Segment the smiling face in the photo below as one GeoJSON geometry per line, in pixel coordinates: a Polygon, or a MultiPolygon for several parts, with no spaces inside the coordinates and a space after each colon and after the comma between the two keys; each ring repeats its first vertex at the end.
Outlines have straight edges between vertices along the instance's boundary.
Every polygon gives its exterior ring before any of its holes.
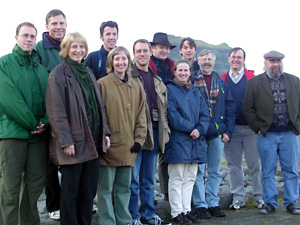
{"type": "Polygon", "coordinates": [[[231,53],[231,54],[228,59],[229,64],[230,62],[230,67],[232,71],[236,71],[236,72],[240,71],[243,67],[245,62],[245,59],[244,54],[242,50],[238,50],[236,51],[231,53]]]}
{"type": "Polygon", "coordinates": [[[116,46],[118,38],[118,32],[116,27],[111,27],[107,26],[104,28],[103,35],[100,34],[100,38],[103,42],[103,44],[104,48],[108,51],[112,50],[116,46]]]}
{"type": "Polygon", "coordinates": [[[113,61],[112,65],[114,72],[114,74],[118,76],[121,79],[123,79],[125,76],[126,71],[128,67],[128,58],[125,52],[123,51],[118,51],[113,57],[113,61]]]}
{"type": "Polygon", "coordinates": [[[138,41],[135,45],[134,49],[134,53],[133,53],[136,63],[137,67],[140,69],[142,68],[140,67],[144,67],[148,66],[150,60],[151,54],[149,46],[147,43],[139,42],[138,41]]]}
{"type": "Polygon", "coordinates": [[[187,63],[179,63],[176,67],[176,69],[174,73],[175,79],[179,82],[183,84],[187,83],[188,80],[191,74],[190,67],[187,63]]]}
{"type": "Polygon", "coordinates": [[[64,37],[66,32],[67,24],[63,15],[58,15],[49,18],[48,24],[46,24],[46,29],[49,30],[49,35],[56,40],[61,41],[64,37]]]}
{"type": "Polygon", "coordinates": [[[202,56],[198,59],[198,63],[200,67],[200,69],[202,73],[202,74],[206,75],[210,75],[212,73],[215,63],[215,61],[213,55],[210,53],[207,54],[202,56]]]}
{"type": "Polygon", "coordinates": [[[168,56],[170,52],[170,46],[159,44],[155,44],[155,45],[151,47],[153,56],[161,60],[165,60],[168,56]]]}
{"type": "Polygon", "coordinates": [[[74,61],[80,63],[82,60],[86,55],[86,48],[84,44],[81,42],[75,41],[73,42],[72,42],[69,48],[68,56],[74,61]]]}
{"type": "Polygon", "coordinates": [[[18,35],[15,36],[17,44],[22,50],[30,54],[32,54],[31,53],[35,46],[36,40],[36,34],[37,36],[36,30],[32,27],[27,25],[23,25],[19,30],[18,35]]]}

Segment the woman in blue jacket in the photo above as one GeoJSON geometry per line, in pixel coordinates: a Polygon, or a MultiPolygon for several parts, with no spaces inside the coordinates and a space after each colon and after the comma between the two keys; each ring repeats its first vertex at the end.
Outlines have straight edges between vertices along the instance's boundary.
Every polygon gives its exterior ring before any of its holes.
{"type": "Polygon", "coordinates": [[[191,199],[193,187],[197,172],[198,163],[206,163],[206,144],[205,137],[209,124],[209,118],[207,106],[204,99],[200,93],[193,85],[189,79],[191,72],[191,64],[186,60],[178,60],[175,64],[174,80],[167,82],[168,96],[168,119],[171,130],[171,137],[169,142],[166,146],[165,155],[165,161],[168,165],[169,181],[169,200],[171,208],[171,214],[175,221],[180,224],[190,224],[193,222],[199,222],[199,219],[195,217],[190,213],[191,209],[191,199]]]}

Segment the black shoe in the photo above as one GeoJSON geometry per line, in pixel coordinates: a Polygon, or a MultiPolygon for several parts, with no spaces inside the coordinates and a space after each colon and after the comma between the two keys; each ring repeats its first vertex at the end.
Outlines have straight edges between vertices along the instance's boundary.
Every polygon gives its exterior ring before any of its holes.
{"type": "Polygon", "coordinates": [[[286,208],[286,210],[290,213],[294,215],[300,215],[300,208],[296,208],[298,207],[294,204],[293,203],[289,204],[286,208]]]}
{"type": "Polygon", "coordinates": [[[187,212],[187,214],[185,216],[194,223],[199,223],[201,221],[200,218],[199,218],[195,216],[190,212],[187,212]]]}
{"type": "Polygon", "coordinates": [[[193,222],[184,215],[184,213],[179,214],[177,217],[176,216],[173,220],[175,224],[189,225],[193,223],[193,222]]]}
{"type": "Polygon", "coordinates": [[[269,203],[265,204],[263,206],[259,211],[260,214],[266,215],[270,213],[275,211],[275,207],[271,204],[269,203]]]}
{"type": "Polygon", "coordinates": [[[195,216],[201,219],[210,219],[211,217],[211,215],[207,208],[203,207],[200,207],[196,209],[196,213],[195,216]]]}
{"type": "Polygon", "coordinates": [[[211,207],[208,209],[211,215],[212,216],[221,217],[225,217],[226,215],[226,213],[225,212],[221,210],[219,206],[215,206],[217,207],[211,207]]]}

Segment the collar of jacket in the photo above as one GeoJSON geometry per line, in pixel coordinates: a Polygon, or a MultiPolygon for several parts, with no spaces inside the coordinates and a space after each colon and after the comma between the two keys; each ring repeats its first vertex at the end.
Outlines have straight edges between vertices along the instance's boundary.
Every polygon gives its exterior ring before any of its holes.
{"type": "Polygon", "coordinates": [[[113,73],[108,74],[116,84],[117,85],[119,86],[123,84],[126,84],[130,87],[132,87],[132,78],[130,74],[126,73],[125,77],[126,75],[128,78],[129,79],[125,82],[124,82],[116,75],[112,72],[113,73]]]}
{"type": "MultiPolygon", "coordinates": [[[[135,63],[132,67],[132,72],[131,74],[133,78],[140,77],[141,77],[141,76],[135,63]]],[[[150,72],[154,79],[159,80],[157,81],[162,82],[162,79],[157,75],[155,73],[149,66],[148,68],[149,72],[150,72]]]]}
{"type": "Polygon", "coordinates": [[[17,59],[20,66],[25,66],[25,64],[32,64],[34,67],[38,67],[38,62],[37,64],[36,60],[38,56],[37,52],[33,49],[30,55],[29,53],[24,51],[16,44],[13,49],[12,53],[17,56],[18,56],[17,59]]]}

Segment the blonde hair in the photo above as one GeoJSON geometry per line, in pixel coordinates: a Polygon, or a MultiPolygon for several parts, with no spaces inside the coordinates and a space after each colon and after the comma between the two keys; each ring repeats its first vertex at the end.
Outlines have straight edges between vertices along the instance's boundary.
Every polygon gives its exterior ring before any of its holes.
{"type": "Polygon", "coordinates": [[[71,44],[75,41],[76,41],[80,42],[84,44],[86,50],[85,54],[83,58],[85,58],[87,56],[88,50],[88,46],[87,41],[83,35],[78,32],[73,32],[75,33],[70,33],[65,36],[61,44],[61,50],[59,54],[64,60],[68,55],[70,47],[71,44]]]}
{"type": "Polygon", "coordinates": [[[107,57],[107,66],[106,64],[107,73],[110,73],[114,71],[113,64],[113,59],[116,54],[122,51],[125,52],[126,55],[128,59],[128,69],[127,67],[126,72],[128,75],[131,71],[131,64],[132,62],[129,51],[124,47],[123,46],[120,46],[116,47],[110,51],[107,57]]]}

